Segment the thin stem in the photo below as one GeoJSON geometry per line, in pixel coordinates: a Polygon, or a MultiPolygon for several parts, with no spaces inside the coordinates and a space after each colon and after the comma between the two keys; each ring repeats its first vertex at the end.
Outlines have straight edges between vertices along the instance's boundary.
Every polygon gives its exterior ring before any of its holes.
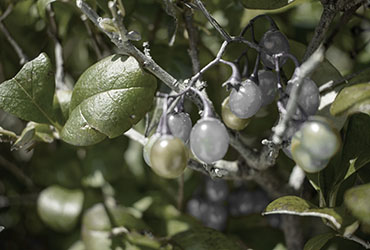
{"type": "Polygon", "coordinates": [[[364,247],[364,248],[369,249],[370,249],[370,242],[364,240],[354,235],[349,235],[347,236],[342,236],[343,238],[354,241],[355,242],[356,242],[364,247]]]}
{"type": "Polygon", "coordinates": [[[189,50],[188,52],[190,56],[192,63],[192,67],[194,75],[200,71],[200,69],[199,54],[197,46],[198,42],[198,34],[197,30],[194,26],[193,19],[193,13],[191,9],[187,8],[184,12],[183,16],[185,21],[185,26],[188,34],[189,40],[189,50]]]}
{"type": "Polygon", "coordinates": [[[298,106],[297,101],[300,89],[304,78],[310,74],[319,64],[323,60],[324,56],[324,49],[321,47],[300,66],[301,67],[296,68],[295,72],[291,80],[293,86],[287,105],[286,112],[279,123],[274,129],[273,142],[276,144],[281,144],[282,138],[286,131],[288,123],[294,115],[298,106]]]}
{"type": "Polygon", "coordinates": [[[54,42],[55,46],[54,48],[56,65],[56,71],[55,75],[56,89],[65,90],[70,90],[74,87],[70,86],[68,86],[65,82],[64,61],[63,56],[63,49],[58,33],[58,27],[55,20],[55,13],[52,8],[50,4],[49,4],[47,8],[47,12],[49,17],[49,32],[48,32],[50,36],[54,42]]]}
{"type": "Polygon", "coordinates": [[[18,44],[13,38],[3,23],[0,20],[0,28],[1,32],[5,35],[6,38],[17,54],[20,60],[19,62],[21,66],[28,62],[28,58],[25,54],[22,49],[18,44]]]}
{"type": "Polygon", "coordinates": [[[331,5],[324,5],[323,13],[322,14],[319,23],[316,27],[313,38],[311,40],[306,50],[305,54],[302,61],[306,61],[319,46],[324,40],[327,33],[329,29],[330,25],[333,21],[337,13],[338,12],[334,10],[329,6],[331,5]]]}
{"type": "Polygon", "coordinates": [[[0,165],[11,173],[25,185],[26,187],[31,189],[34,188],[34,185],[32,180],[26,175],[13,163],[7,160],[7,159],[0,155],[0,165]]]}
{"type": "Polygon", "coordinates": [[[178,189],[177,206],[178,210],[182,211],[183,206],[184,194],[184,174],[182,174],[178,179],[178,189]]]}
{"type": "Polygon", "coordinates": [[[98,42],[96,37],[92,31],[92,30],[87,20],[87,19],[86,15],[81,15],[81,19],[84,23],[84,24],[89,36],[90,36],[92,42],[92,46],[96,55],[98,59],[101,59],[102,57],[102,53],[99,47],[98,42]]]}
{"type": "Polygon", "coordinates": [[[132,128],[130,129],[124,133],[124,135],[133,140],[138,142],[142,145],[144,146],[147,143],[148,139],[143,135],[134,129],[132,128]]]}
{"type": "Polygon", "coordinates": [[[195,0],[196,3],[199,8],[202,12],[203,14],[208,20],[211,24],[223,38],[225,41],[229,42],[233,39],[230,36],[219,24],[210,14],[203,4],[201,0],[195,0]]]}

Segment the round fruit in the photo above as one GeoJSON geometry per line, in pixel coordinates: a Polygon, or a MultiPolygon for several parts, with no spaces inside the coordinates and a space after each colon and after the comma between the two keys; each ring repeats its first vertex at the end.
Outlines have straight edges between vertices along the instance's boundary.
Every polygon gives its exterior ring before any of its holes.
{"type": "Polygon", "coordinates": [[[308,150],[304,147],[302,145],[300,141],[300,139],[295,136],[294,136],[292,140],[291,150],[293,159],[299,167],[300,167],[306,172],[311,173],[315,173],[320,171],[324,169],[328,163],[330,159],[323,160],[317,159],[310,154],[308,150]]]}
{"type": "Polygon", "coordinates": [[[254,82],[248,79],[242,83],[238,90],[234,89],[232,90],[230,95],[229,102],[230,110],[237,116],[244,119],[252,117],[260,108],[262,104],[262,94],[260,89],[254,82]]]}
{"type": "Polygon", "coordinates": [[[226,97],[222,104],[222,119],[226,126],[234,130],[241,130],[245,128],[249,123],[251,119],[251,118],[244,119],[240,118],[237,116],[232,112],[231,112],[229,104],[229,97],[226,97]]]}
{"type": "Polygon", "coordinates": [[[37,202],[37,210],[40,217],[42,221],[53,229],[60,232],[64,232],[72,230],[78,222],[78,218],[82,210],[84,196],[81,190],[74,190],[66,189],[62,187],[54,185],[47,188],[42,191],[39,196],[37,202]]]}
{"type": "Polygon", "coordinates": [[[340,146],[340,137],[338,132],[333,128],[330,125],[324,118],[315,116],[310,118],[310,120],[304,123],[300,130],[301,132],[301,144],[315,159],[324,160],[331,158],[338,150],[340,146]]]}
{"type": "MultiPolygon", "coordinates": [[[[303,82],[301,83],[302,85],[300,89],[300,92],[297,99],[299,107],[304,110],[305,114],[308,116],[313,115],[317,112],[320,102],[320,95],[319,90],[315,82],[308,78],[304,78],[303,82]]],[[[286,93],[290,94],[291,90],[292,90],[293,84],[288,84],[286,88],[286,93]]],[[[300,115],[301,113],[299,109],[297,109],[297,114],[300,115]]]]}
{"type": "MultiPolygon", "coordinates": [[[[276,54],[284,52],[289,52],[289,43],[286,37],[278,30],[268,30],[263,36],[260,41],[259,45],[265,50],[261,52],[261,59],[264,65],[269,68],[274,69],[275,67],[274,61],[272,57],[273,54],[276,54]]],[[[286,58],[284,58],[279,61],[280,63],[280,67],[286,62],[286,58]]]]}
{"type": "Polygon", "coordinates": [[[199,120],[194,126],[191,132],[190,139],[190,146],[191,150],[196,157],[200,160],[206,163],[210,164],[218,160],[222,159],[225,155],[228,149],[229,141],[229,136],[225,127],[218,119],[207,117],[199,120]]]}
{"type": "Polygon", "coordinates": [[[164,135],[159,138],[153,145],[150,154],[150,159],[151,167],[156,174],[162,177],[167,178],[175,178],[181,175],[184,171],[187,165],[188,157],[188,153],[186,148],[183,142],[178,138],[171,135],[164,135]]]}
{"type": "Polygon", "coordinates": [[[143,151],[143,157],[145,161],[148,166],[151,166],[150,157],[150,155],[151,149],[153,145],[161,135],[158,133],[156,133],[152,135],[144,146],[143,151]]]}
{"type": "Polygon", "coordinates": [[[190,118],[189,114],[188,114],[184,112],[174,112],[176,113],[171,113],[168,117],[168,125],[173,136],[180,138],[185,144],[188,141],[192,127],[192,122],[190,118]]]}
{"type": "Polygon", "coordinates": [[[258,73],[259,86],[261,90],[262,98],[262,106],[265,106],[271,103],[275,100],[275,98],[277,91],[277,78],[275,73],[271,71],[263,70],[259,70],[258,73]]]}

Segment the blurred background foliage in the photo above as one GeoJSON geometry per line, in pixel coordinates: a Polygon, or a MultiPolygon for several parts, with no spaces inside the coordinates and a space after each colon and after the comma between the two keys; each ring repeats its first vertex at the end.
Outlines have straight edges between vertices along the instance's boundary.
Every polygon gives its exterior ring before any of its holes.
{"type": "MultiPolygon", "coordinates": [[[[122,136],[113,140],[107,140],[95,146],[75,148],[59,140],[49,144],[38,143],[29,148],[12,151],[8,143],[0,143],[0,225],[6,228],[0,234],[0,249],[9,250],[68,250],[86,249],[80,238],[82,233],[84,243],[100,245],[98,238],[89,236],[91,227],[98,231],[107,232],[111,226],[93,222],[102,218],[96,204],[102,202],[107,191],[122,208],[122,213],[131,218],[124,221],[122,225],[136,230],[138,235],[131,234],[125,249],[156,249],[155,238],[170,236],[189,228],[201,228],[201,224],[220,230],[237,243],[255,249],[286,249],[278,217],[263,217],[259,214],[271,199],[254,182],[224,182],[221,189],[228,193],[227,197],[215,201],[207,192],[217,190],[218,184],[210,188],[207,183],[212,181],[199,173],[189,170],[185,171],[184,198],[183,206],[177,207],[179,183],[175,180],[165,180],[155,175],[143,161],[141,145],[122,136]],[[55,184],[63,188],[84,190],[83,214],[68,232],[57,232],[41,220],[37,212],[36,199],[42,190],[55,184]],[[189,201],[210,213],[221,214],[224,218],[195,218],[189,215],[191,208],[189,201]],[[245,204],[241,204],[240,200],[246,200],[245,204]]],[[[175,16],[166,12],[166,1],[154,0],[122,0],[126,10],[125,24],[128,29],[140,32],[142,39],[134,44],[141,49],[143,41],[149,41],[151,54],[155,61],[176,78],[184,79],[192,76],[192,66],[188,51],[188,35],[185,28],[182,13],[185,5],[177,0],[175,16]],[[175,42],[170,47],[169,42],[175,34],[175,42]]],[[[258,14],[269,13],[282,31],[291,41],[292,50],[297,57],[301,58],[321,15],[322,7],[318,0],[297,1],[282,8],[270,10],[246,9],[240,0],[206,0],[206,7],[223,28],[233,35],[237,35],[248,22],[258,14]]],[[[73,85],[86,69],[100,58],[117,52],[108,39],[88,21],[82,19],[80,12],[72,0],[63,0],[52,3],[60,38],[64,51],[66,79],[73,85]],[[94,49],[92,36],[99,42],[100,54],[94,49]]],[[[48,20],[41,17],[35,0],[0,0],[0,16],[11,3],[15,5],[10,15],[2,22],[30,59],[34,58],[42,52],[47,52],[55,66],[54,44],[48,33],[48,20]]],[[[340,32],[327,53],[327,59],[343,76],[370,66],[370,13],[362,8],[358,13],[340,32]]],[[[199,58],[202,67],[215,57],[222,40],[200,12],[195,11],[194,21],[199,33],[199,58]]],[[[272,104],[259,112],[248,127],[242,133],[248,145],[259,147],[261,139],[267,137],[278,116],[276,104],[272,104]]],[[[207,91],[214,104],[216,111],[220,113],[221,103],[228,93],[220,86],[230,75],[229,67],[218,65],[203,75],[208,85],[207,91]]],[[[0,32],[0,82],[12,78],[20,69],[19,59],[4,35],[0,32]]],[[[20,134],[27,123],[0,110],[0,127],[20,134]]],[[[306,239],[328,230],[319,219],[303,218],[303,222],[306,239]]],[[[325,249],[362,249],[355,243],[336,238],[326,244],[325,249]]],[[[287,180],[294,163],[282,153],[278,160],[278,170],[287,180]]],[[[234,45],[227,49],[224,59],[235,60],[243,50],[242,46],[234,45]]],[[[107,17],[107,3],[103,0],[98,1],[90,0],[100,15],[107,17]]],[[[319,199],[308,182],[304,184],[305,198],[314,201],[319,199]]],[[[257,21],[256,35],[259,39],[267,29],[267,22],[257,21]]],[[[199,118],[195,107],[188,102],[186,108],[192,115],[193,123],[199,118]]],[[[226,159],[231,160],[238,156],[231,147],[226,159]]],[[[139,123],[135,129],[143,131],[144,124],[139,123]]],[[[251,52],[249,60],[252,66],[255,56],[251,52]]],[[[292,71],[293,65],[287,63],[287,72],[292,71]]],[[[116,249],[113,238],[111,249],[116,249]]],[[[165,86],[160,86],[161,90],[167,91],[165,86]]],[[[202,236],[205,229],[199,229],[202,236]]]]}

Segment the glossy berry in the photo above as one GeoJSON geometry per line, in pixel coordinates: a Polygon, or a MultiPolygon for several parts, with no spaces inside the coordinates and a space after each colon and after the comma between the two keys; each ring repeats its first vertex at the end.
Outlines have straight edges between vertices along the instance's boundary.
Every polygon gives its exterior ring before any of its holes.
{"type": "Polygon", "coordinates": [[[145,161],[148,166],[151,166],[150,158],[150,154],[152,147],[157,140],[161,135],[158,133],[156,133],[152,135],[144,146],[143,151],[143,157],[145,161]]]}
{"type": "Polygon", "coordinates": [[[188,141],[192,127],[192,122],[190,118],[189,114],[188,114],[184,112],[173,112],[175,113],[171,113],[168,117],[168,125],[173,136],[180,138],[185,144],[188,141]]]}
{"type": "Polygon", "coordinates": [[[265,106],[271,103],[275,100],[275,98],[277,91],[277,78],[275,73],[271,71],[263,70],[259,70],[258,73],[259,86],[261,90],[262,98],[262,106],[265,106]]]}
{"type": "MultiPolygon", "coordinates": [[[[273,54],[276,54],[284,52],[289,52],[289,43],[286,37],[278,30],[270,30],[265,33],[261,39],[259,45],[267,52],[261,52],[261,59],[264,65],[269,68],[274,69],[275,68],[274,61],[272,57],[273,54]]],[[[286,62],[286,58],[282,58],[280,61],[280,66],[281,66],[286,62]]]]}
{"type": "Polygon", "coordinates": [[[316,117],[310,117],[310,120],[304,123],[300,130],[301,134],[301,143],[302,147],[306,148],[307,150],[314,158],[322,160],[328,159],[332,157],[338,150],[340,146],[340,137],[338,132],[333,128],[331,126],[328,121],[321,117],[314,116],[316,117]]]}
{"type": "Polygon", "coordinates": [[[183,142],[178,138],[171,135],[163,135],[154,143],[151,149],[150,155],[150,159],[151,167],[156,174],[162,177],[167,178],[175,178],[181,175],[184,171],[187,165],[188,157],[188,153],[186,148],[183,142]]]}
{"type": "Polygon", "coordinates": [[[315,173],[320,171],[324,169],[327,165],[329,161],[329,159],[323,160],[316,159],[316,158],[312,156],[306,148],[302,146],[299,140],[295,135],[292,140],[291,150],[293,159],[299,167],[300,167],[306,172],[311,173],[315,173]]]}
{"type": "Polygon", "coordinates": [[[262,94],[260,88],[251,80],[248,79],[242,83],[238,90],[234,89],[232,90],[229,98],[229,102],[230,110],[237,116],[244,119],[252,117],[260,108],[262,104],[262,94]]]}
{"type": "Polygon", "coordinates": [[[249,123],[251,119],[251,118],[244,119],[240,118],[237,116],[232,112],[231,112],[229,104],[229,97],[226,97],[222,104],[222,119],[225,125],[229,128],[235,130],[241,130],[245,128],[249,123]]]}
{"type": "Polygon", "coordinates": [[[218,160],[222,159],[225,155],[228,149],[229,141],[229,137],[226,129],[224,125],[218,119],[207,117],[199,120],[194,126],[191,132],[190,139],[190,146],[191,150],[196,157],[200,160],[206,163],[210,164],[218,160]]]}
{"type": "MultiPolygon", "coordinates": [[[[304,78],[303,82],[301,83],[302,85],[300,89],[300,92],[297,99],[299,105],[304,111],[307,116],[309,116],[313,115],[317,112],[320,102],[320,95],[319,90],[315,82],[308,78],[304,78]]],[[[288,84],[286,88],[286,93],[290,94],[291,90],[292,90],[293,84],[288,84]]],[[[297,113],[297,114],[301,114],[301,113],[298,108],[297,113]]]]}

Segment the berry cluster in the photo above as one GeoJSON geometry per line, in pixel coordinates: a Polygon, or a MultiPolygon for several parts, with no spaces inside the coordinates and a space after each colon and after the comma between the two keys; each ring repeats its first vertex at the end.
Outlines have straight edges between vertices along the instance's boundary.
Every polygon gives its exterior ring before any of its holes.
{"type": "Polygon", "coordinates": [[[255,20],[262,17],[267,19],[270,23],[270,28],[257,42],[252,30],[252,38],[257,50],[257,56],[252,72],[248,73],[248,49],[234,62],[223,60],[221,56],[201,70],[196,76],[192,78],[189,87],[181,93],[176,95],[161,95],[166,98],[163,114],[156,133],[150,138],[144,148],[144,159],[154,172],[163,177],[170,178],[178,177],[185,169],[190,156],[206,164],[211,164],[223,158],[228,150],[229,136],[225,125],[232,130],[242,130],[247,126],[252,118],[261,108],[270,104],[276,100],[282,118],[287,111],[287,107],[293,93],[297,93],[296,104],[297,108],[293,116],[288,122],[288,127],[284,134],[282,144],[285,152],[294,159],[296,163],[308,172],[316,172],[323,169],[339,147],[340,141],[336,131],[323,119],[311,117],[317,112],[320,102],[320,93],[316,84],[312,79],[305,77],[302,81],[298,81],[299,62],[290,52],[288,39],[281,33],[272,19],[263,15],[252,20],[242,32],[240,38],[252,26],[255,20]],[[203,94],[193,86],[196,79],[215,62],[224,64],[232,68],[232,75],[222,86],[231,90],[229,96],[222,103],[222,123],[213,112],[210,104],[203,94]],[[191,118],[183,109],[183,98],[189,91],[198,96],[203,102],[203,111],[201,117],[192,128],[191,118]],[[294,62],[296,69],[290,79],[285,82],[282,79],[283,71],[282,67],[289,58],[294,62]],[[181,100],[172,113],[167,111],[167,106],[179,97],[181,100]],[[243,65],[241,60],[243,56],[247,57],[243,65]],[[186,145],[190,148],[189,152],[186,145]]]}

